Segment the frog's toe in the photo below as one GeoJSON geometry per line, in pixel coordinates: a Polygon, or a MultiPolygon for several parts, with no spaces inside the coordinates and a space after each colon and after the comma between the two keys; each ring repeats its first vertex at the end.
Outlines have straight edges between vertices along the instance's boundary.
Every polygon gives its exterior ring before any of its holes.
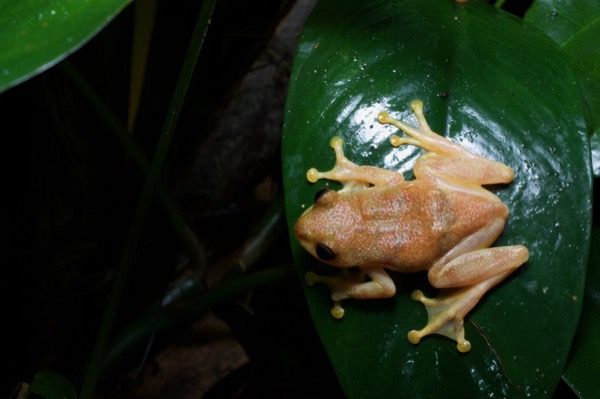
{"type": "Polygon", "coordinates": [[[307,284],[307,285],[312,286],[318,281],[318,274],[317,276],[315,272],[310,271],[305,274],[305,280],[307,284]]]}
{"type": "Polygon", "coordinates": [[[464,338],[464,329],[456,336],[448,335],[439,331],[428,331],[427,326],[422,330],[412,330],[407,334],[407,338],[410,343],[415,345],[419,343],[424,336],[435,333],[445,335],[453,339],[456,339],[457,343],[456,347],[458,351],[462,353],[466,353],[470,351],[471,345],[469,341],[464,338]]]}
{"type": "Polygon", "coordinates": [[[408,341],[412,344],[418,344],[420,341],[422,337],[422,336],[420,333],[420,331],[414,330],[413,330],[409,332],[407,336],[408,341]]]}
{"type": "Polygon", "coordinates": [[[307,180],[311,183],[316,183],[321,177],[321,173],[315,168],[311,168],[307,171],[306,176],[307,180]]]}
{"type": "Polygon", "coordinates": [[[332,309],[331,310],[331,314],[335,319],[339,319],[343,318],[345,311],[343,307],[341,306],[340,302],[335,302],[335,303],[332,309]]]}
{"type": "Polygon", "coordinates": [[[415,301],[419,301],[421,302],[425,299],[427,299],[423,293],[423,292],[419,290],[415,290],[411,295],[411,299],[415,301]]]}
{"type": "MultiPolygon", "coordinates": [[[[348,298],[347,292],[349,288],[354,285],[353,280],[347,281],[342,278],[338,277],[325,276],[319,275],[311,271],[310,271],[305,274],[305,280],[308,286],[312,286],[316,283],[322,283],[326,285],[330,288],[332,293],[331,295],[334,305],[331,310],[331,314],[334,318],[339,319],[343,318],[345,312],[343,307],[341,305],[341,300],[348,298]]],[[[346,273],[342,273],[342,277],[346,275],[346,273]]]]}
{"type": "Polygon", "coordinates": [[[471,347],[470,342],[464,338],[464,320],[461,314],[463,294],[446,295],[436,298],[427,298],[422,292],[417,290],[412,293],[411,298],[424,304],[426,308],[428,316],[428,323],[423,329],[410,331],[407,336],[408,341],[413,344],[418,344],[424,336],[435,334],[443,335],[457,341],[457,348],[460,352],[465,353],[469,351],[471,347]]]}
{"type": "Polygon", "coordinates": [[[457,349],[462,353],[466,353],[470,351],[471,347],[470,341],[463,339],[463,342],[458,342],[457,345],[457,349]]]}

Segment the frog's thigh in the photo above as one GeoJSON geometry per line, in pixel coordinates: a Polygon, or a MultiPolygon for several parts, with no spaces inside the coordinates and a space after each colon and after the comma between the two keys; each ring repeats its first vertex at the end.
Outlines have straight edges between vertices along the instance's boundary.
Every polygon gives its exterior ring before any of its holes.
{"type": "Polygon", "coordinates": [[[445,178],[460,183],[480,185],[508,183],[514,179],[514,172],[511,168],[501,163],[492,161],[481,157],[454,157],[442,156],[435,154],[427,154],[418,159],[414,167],[414,173],[417,178],[427,177],[433,179],[445,178]]]}
{"type": "Polygon", "coordinates": [[[510,246],[481,249],[461,255],[447,263],[439,265],[435,265],[430,271],[428,276],[431,283],[434,287],[441,288],[449,288],[462,287],[477,284],[503,274],[509,273],[520,266],[527,261],[529,254],[527,248],[521,245],[510,246]]]}

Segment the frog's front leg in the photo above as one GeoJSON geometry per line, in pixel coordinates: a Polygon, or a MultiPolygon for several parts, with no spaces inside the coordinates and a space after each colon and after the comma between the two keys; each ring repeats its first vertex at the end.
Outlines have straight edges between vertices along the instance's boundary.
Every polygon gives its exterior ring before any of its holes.
{"type": "Polygon", "coordinates": [[[348,269],[343,269],[338,276],[324,276],[318,275],[313,272],[308,272],[305,277],[307,284],[312,286],[317,282],[323,283],[331,289],[331,297],[334,303],[331,313],[333,317],[339,319],[344,316],[344,309],[341,305],[342,300],[350,298],[360,299],[383,298],[388,298],[395,295],[396,289],[394,282],[383,268],[368,268],[357,273],[348,269]]]}
{"type": "Polygon", "coordinates": [[[424,115],[422,101],[418,100],[411,101],[411,109],[417,120],[418,126],[414,127],[402,121],[397,120],[389,116],[387,112],[381,111],[378,116],[378,121],[382,124],[389,124],[395,126],[402,131],[406,133],[409,137],[400,137],[396,135],[391,136],[390,141],[393,146],[397,147],[404,144],[414,145],[420,147],[429,152],[444,156],[455,157],[459,156],[463,158],[481,158],[480,156],[473,153],[431,130],[424,115]]]}
{"type": "Polygon", "coordinates": [[[340,137],[336,136],[330,140],[330,146],[334,149],[336,157],[336,164],[330,171],[320,172],[314,168],[309,169],[307,173],[307,181],[314,183],[321,179],[327,179],[342,182],[345,186],[341,191],[345,191],[357,188],[366,188],[371,185],[376,186],[396,183],[403,181],[403,175],[400,173],[370,166],[359,166],[352,162],[345,156],[342,148],[344,143],[340,137]]]}

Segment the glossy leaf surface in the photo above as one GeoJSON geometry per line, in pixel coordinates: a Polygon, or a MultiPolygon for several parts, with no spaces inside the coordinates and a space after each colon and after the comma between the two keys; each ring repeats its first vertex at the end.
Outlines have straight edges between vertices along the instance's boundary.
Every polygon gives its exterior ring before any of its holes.
{"type": "MultiPolygon", "coordinates": [[[[526,21],[544,32],[557,42],[573,66],[580,83],[591,118],[593,132],[590,138],[593,172],[596,177],[600,176],[600,48],[598,44],[600,36],[600,1],[577,1],[537,0],[526,16],[526,21]]],[[[598,300],[600,296],[600,235],[596,227],[593,236],[586,283],[584,304],[578,328],[563,377],[580,398],[592,398],[597,396],[597,372],[600,368],[600,342],[598,338],[600,331],[600,304],[598,300]]]]}
{"type": "MultiPolygon", "coordinates": [[[[415,98],[425,103],[425,114],[432,129],[475,152],[512,166],[517,176],[511,185],[493,188],[511,210],[509,222],[497,245],[525,244],[531,252],[530,262],[485,296],[466,321],[466,334],[474,347],[468,355],[457,353],[454,342],[440,336],[430,336],[414,347],[406,339],[407,331],[425,326],[427,316],[421,304],[410,301],[410,292],[419,288],[433,295],[424,275],[394,275],[398,291],[394,299],[345,302],[346,316],[336,321],[330,315],[329,291],[325,286],[305,287],[312,316],[346,394],[350,397],[549,397],[560,377],[576,326],[581,306],[589,240],[591,177],[584,111],[575,77],[552,41],[489,5],[473,1],[466,4],[438,0],[392,1],[331,0],[318,3],[306,25],[297,52],[289,90],[283,139],[283,165],[289,227],[310,204],[316,191],[325,187],[340,187],[330,182],[307,183],[305,173],[311,167],[326,170],[334,165],[334,155],[327,142],[334,135],[343,136],[347,156],[354,162],[400,171],[409,177],[412,165],[421,152],[412,146],[393,149],[387,140],[395,130],[378,124],[375,117],[381,109],[414,125],[408,104],[415,98]]],[[[299,276],[311,269],[323,274],[335,272],[310,257],[291,236],[299,276]]]]}
{"type": "Polygon", "coordinates": [[[51,67],[81,46],[103,27],[132,0],[81,1],[77,0],[0,0],[0,93],[26,79],[51,67]]]}
{"type": "Polygon", "coordinates": [[[592,162],[593,171],[595,177],[600,177],[600,126],[592,135],[590,138],[590,142],[592,162]]]}
{"type": "Polygon", "coordinates": [[[556,41],[573,66],[580,82],[585,100],[591,116],[593,130],[600,128],[600,1],[556,0],[537,0],[526,15],[525,20],[547,34],[556,41]]]}
{"type": "Polygon", "coordinates": [[[570,385],[580,398],[591,399],[598,396],[598,370],[600,370],[600,341],[597,336],[600,331],[600,278],[600,227],[595,226],[593,232],[592,241],[582,314],[563,378],[570,385]]]}

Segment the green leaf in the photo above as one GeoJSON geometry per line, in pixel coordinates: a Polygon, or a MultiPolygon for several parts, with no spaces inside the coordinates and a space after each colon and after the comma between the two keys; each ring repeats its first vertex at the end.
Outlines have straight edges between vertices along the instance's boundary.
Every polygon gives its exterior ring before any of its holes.
{"type": "Polygon", "coordinates": [[[600,127],[591,135],[590,140],[591,154],[592,160],[593,172],[595,177],[600,177],[600,127]]]}
{"type": "Polygon", "coordinates": [[[30,392],[47,399],[76,399],[77,395],[74,388],[64,376],[54,372],[46,370],[43,370],[36,373],[30,385],[30,392]]]}
{"type": "Polygon", "coordinates": [[[31,0],[27,1],[17,0],[0,0],[0,93],[5,90],[51,67],[84,44],[99,31],[132,0],[109,0],[92,2],[75,0],[31,0]]]}
{"type": "Polygon", "coordinates": [[[595,226],[593,231],[592,242],[582,313],[563,378],[581,398],[596,398],[598,393],[598,370],[600,370],[600,341],[598,337],[600,333],[600,320],[598,316],[600,312],[600,227],[595,226]]]}
{"type": "MultiPolygon", "coordinates": [[[[346,155],[354,162],[408,173],[420,151],[411,146],[392,149],[387,140],[394,130],[377,124],[376,115],[381,109],[414,125],[408,103],[421,98],[431,128],[477,153],[512,166],[516,174],[513,184],[493,189],[511,209],[508,224],[497,245],[524,244],[530,249],[530,261],[483,298],[464,324],[473,348],[466,356],[458,353],[453,342],[440,335],[427,337],[415,347],[406,340],[407,331],[426,325],[426,314],[421,304],[410,301],[412,289],[429,289],[424,275],[397,275],[397,294],[393,299],[345,302],[346,316],[336,321],[328,313],[332,305],[326,286],[304,287],[312,316],[342,386],[349,397],[550,397],[561,375],[577,323],[582,301],[591,215],[591,171],[583,105],[574,74],[550,38],[524,26],[515,18],[484,3],[431,0],[388,1],[331,0],[319,2],[306,24],[299,43],[289,88],[282,148],[287,212],[290,229],[303,210],[312,204],[314,193],[329,182],[307,183],[305,173],[311,167],[326,170],[334,165],[334,155],[327,142],[334,134],[344,138],[346,155]]],[[[302,279],[307,270],[335,273],[306,253],[291,234],[296,267],[302,279]]]]}
{"type": "Polygon", "coordinates": [[[543,31],[557,42],[572,64],[581,84],[583,95],[591,115],[593,131],[600,126],[600,46],[598,45],[600,36],[600,1],[556,0],[537,0],[526,14],[525,21],[543,31]]]}

